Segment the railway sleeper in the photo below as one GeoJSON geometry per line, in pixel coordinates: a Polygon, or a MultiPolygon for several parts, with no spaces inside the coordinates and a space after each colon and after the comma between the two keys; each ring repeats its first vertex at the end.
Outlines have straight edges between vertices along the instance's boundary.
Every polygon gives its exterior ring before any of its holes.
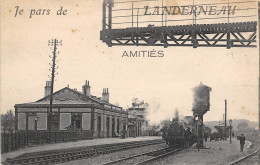
{"type": "Polygon", "coordinates": [[[89,155],[83,154],[81,154],[81,159],[85,159],[89,158],[89,155]]]}
{"type": "Polygon", "coordinates": [[[65,163],[66,162],[66,158],[64,157],[59,159],[61,161],[58,163],[65,163]]]}
{"type": "Polygon", "coordinates": [[[52,164],[56,164],[60,162],[59,159],[55,159],[48,161],[52,164]]]}

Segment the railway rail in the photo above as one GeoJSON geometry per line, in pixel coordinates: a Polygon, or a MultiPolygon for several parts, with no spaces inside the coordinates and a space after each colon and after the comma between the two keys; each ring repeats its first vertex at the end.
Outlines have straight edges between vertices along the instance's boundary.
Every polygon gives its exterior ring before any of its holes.
{"type": "MultiPolygon", "coordinates": [[[[139,165],[141,165],[148,164],[148,163],[153,161],[164,157],[178,152],[182,150],[182,149],[165,148],[157,150],[148,152],[147,152],[140,154],[135,155],[124,158],[109,162],[102,164],[103,165],[108,165],[125,164],[129,164],[129,161],[133,160],[137,158],[143,158],[141,159],[143,160],[136,164],[139,165]]],[[[131,161],[134,162],[136,161],[131,161]]]]}
{"type": "Polygon", "coordinates": [[[58,150],[47,151],[32,153],[27,153],[12,159],[8,159],[2,164],[9,165],[18,165],[43,164],[55,164],[67,162],[75,160],[84,159],[99,155],[104,154],[121,151],[123,150],[145,146],[159,144],[164,143],[166,142],[162,139],[158,140],[143,141],[133,142],[122,143],[112,144],[106,144],[102,145],[90,146],[75,148],[66,149],[58,150]]]}
{"type": "Polygon", "coordinates": [[[229,163],[228,165],[234,165],[238,164],[251,157],[257,154],[260,150],[260,149],[256,149],[255,151],[239,159],[229,163]]]}

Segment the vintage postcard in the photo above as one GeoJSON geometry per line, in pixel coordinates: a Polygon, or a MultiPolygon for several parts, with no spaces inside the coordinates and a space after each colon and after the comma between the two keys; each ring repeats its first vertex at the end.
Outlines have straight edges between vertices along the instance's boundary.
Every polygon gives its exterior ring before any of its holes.
{"type": "Polygon", "coordinates": [[[89,165],[100,164],[163,164],[167,165],[176,164],[183,165],[194,164],[199,165],[216,164],[260,164],[260,138],[259,123],[260,119],[259,88],[259,0],[74,0],[1,0],[1,37],[0,50],[1,82],[1,164],[70,164],[74,165],[83,164],[89,165]]]}

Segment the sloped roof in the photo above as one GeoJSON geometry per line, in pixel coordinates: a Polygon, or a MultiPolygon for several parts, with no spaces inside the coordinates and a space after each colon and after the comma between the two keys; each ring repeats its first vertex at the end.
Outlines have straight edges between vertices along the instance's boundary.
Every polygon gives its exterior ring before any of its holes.
{"type": "MultiPolygon", "coordinates": [[[[91,104],[86,102],[87,101],[77,100],[69,100],[65,99],[67,100],[53,100],[53,104],[71,104],[69,105],[74,104],[91,104]]],[[[34,105],[32,104],[36,105],[43,104],[49,105],[50,103],[50,101],[46,100],[42,100],[44,101],[40,101],[28,103],[26,104],[30,104],[34,105]]]]}
{"type": "MultiPolygon", "coordinates": [[[[53,97],[54,96],[66,90],[79,96],[84,99],[77,100],[63,99],[53,99],[53,104],[67,104],[71,105],[75,104],[83,104],[90,105],[92,104],[87,101],[90,100],[91,100],[99,104],[104,104],[109,105],[115,107],[122,108],[118,106],[117,106],[100,99],[95,96],[91,95],[92,96],[87,96],[83,94],[84,93],[72,89],[68,87],[65,87],[53,93],[53,97]]],[[[50,104],[48,99],[50,99],[50,95],[48,95],[40,99],[35,102],[25,103],[22,105],[26,104],[35,105],[50,104]]],[[[22,104],[17,104],[20,105],[22,104]]]]}
{"type": "MultiPolygon", "coordinates": [[[[53,93],[53,95],[55,95],[62,92],[66,90],[66,89],[72,92],[76,93],[77,91],[74,90],[69,88],[70,87],[67,87],[63,88],[53,93]]],[[[48,95],[36,101],[37,102],[45,100],[50,98],[50,95],[48,95]]],[[[79,93],[78,92],[78,94],[79,94],[79,93]]]]}
{"type": "MultiPolygon", "coordinates": [[[[75,92],[85,97],[97,102],[102,104],[111,105],[109,106],[119,107],[117,106],[103,100],[101,100],[101,98],[96,96],[90,95],[90,97],[83,94],[82,92],[76,91],[67,87],[65,88],[67,88],[74,92],[75,92]]],[[[120,106],[119,108],[121,108],[120,106]]]]}

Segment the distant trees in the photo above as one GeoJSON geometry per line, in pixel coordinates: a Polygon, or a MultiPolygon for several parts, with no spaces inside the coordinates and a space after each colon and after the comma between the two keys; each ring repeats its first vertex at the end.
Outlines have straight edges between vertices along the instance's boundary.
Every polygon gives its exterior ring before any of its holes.
{"type": "Polygon", "coordinates": [[[169,127],[171,123],[172,122],[168,119],[169,120],[164,120],[160,122],[160,123],[162,127],[160,128],[164,129],[169,127]]]}
{"type": "Polygon", "coordinates": [[[13,132],[13,131],[15,128],[15,116],[13,111],[11,110],[9,110],[5,113],[7,114],[2,115],[1,118],[1,125],[5,132],[6,131],[13,132]]]}
{"type": "Polygon", "coordinates": [[[237,125],[238,132],[239,131],[248,131],[252,130],[249,126],[247,122],[245,121],[241,122],[237,125]]]}
{"type": "Polygon", "coordinates": [[[204,125],[204,130],[205,134],[210,135],[212,132],[211,128],[207,126],[204,125]]]}

